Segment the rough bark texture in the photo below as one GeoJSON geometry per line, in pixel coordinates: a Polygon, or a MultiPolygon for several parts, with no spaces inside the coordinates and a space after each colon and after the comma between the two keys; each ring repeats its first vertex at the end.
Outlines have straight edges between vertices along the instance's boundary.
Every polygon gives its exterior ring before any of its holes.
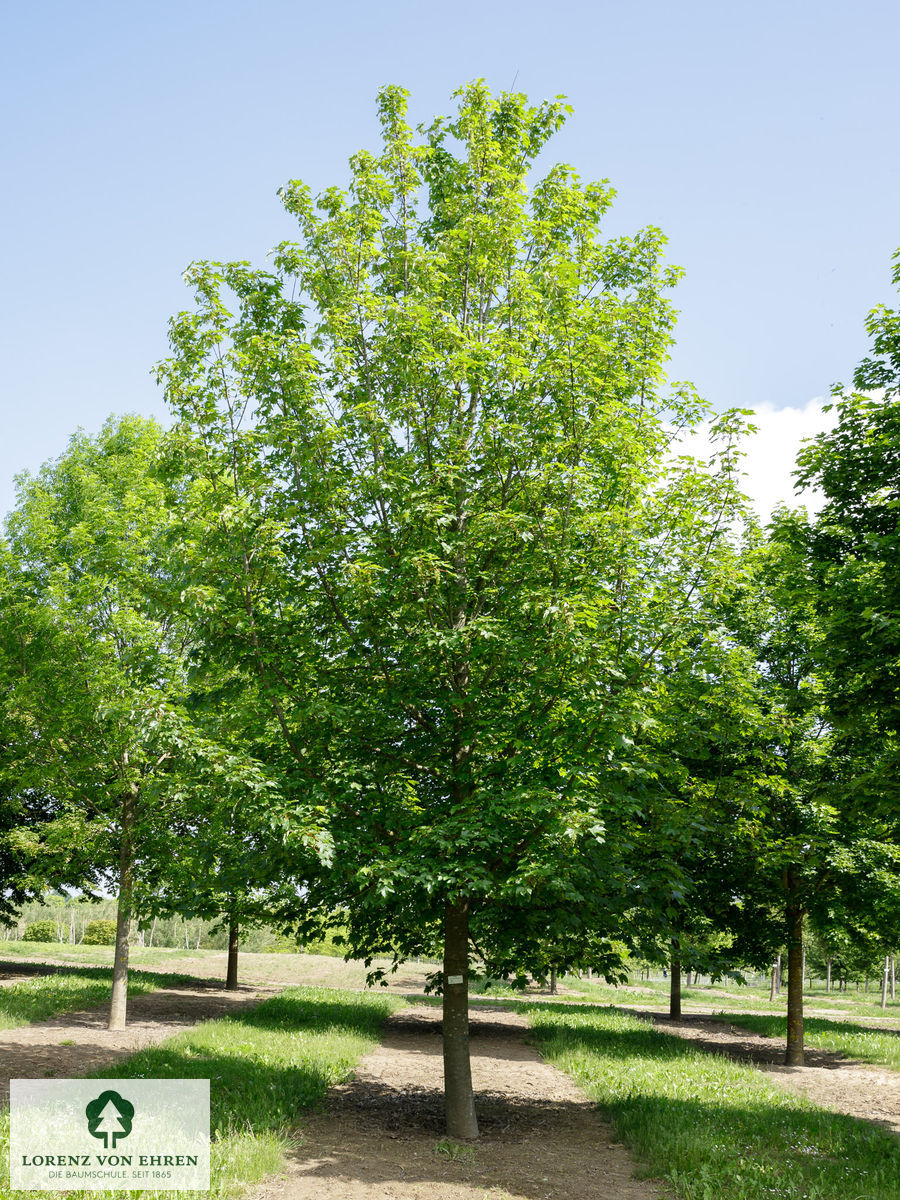
{"type": "Polygon", "coordinates": [[[786,911],[788,940],[787,1039],[785,1065],[800,1066],[804,1064],[803,972],[803,932],[804,910],[795,902],[789,901],[786,911]]]}
{"type": "Polygon", "coordinates": [[[468,1007],[468,938],[469,906],[466,900],[455,899],[446,902],[443,968],[443,1053],[446,1126],[449,1137],[466,1140],[478,1138],[479,1134],[475,1111],[470,1062],[468,1007]]]}
{"type": "Polygon", "coordinates": [[[237,990],[238,984],[239,924],[237,918],[232,918],[229,925],[228,951],[226,981],[225,986],[227,990],[237,990]]]}
{"type": "Polygon", "coordinates": [[[555,965],[552,965],[550,971],[550,980],[549,991],[551,995],[557,995],[557,969],[555,965]]]}
{"type": "Polygon", "coordinates": [[[681,1018],[681,964],[679,950],[676,942],[673,942],[670,966],[670,990],[669,1017],[674,1020],[681,1018]]]}
{"type": "Polygon", "coordinates": [[[126,1022],[129,946],[132,904],[134,853],[134,829],[136,797],[132,790],[127,790],[122,800],[120,853],[119,858],[119,891],[117,907],[117,924],[113,971],[113,980],[108,1025],[109,1030],[120,1030],[125,1028],[126,1022]]]}

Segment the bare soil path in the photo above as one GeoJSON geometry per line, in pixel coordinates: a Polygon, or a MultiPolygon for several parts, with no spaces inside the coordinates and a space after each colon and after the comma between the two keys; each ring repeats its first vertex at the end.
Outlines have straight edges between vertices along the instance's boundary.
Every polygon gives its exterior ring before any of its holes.
{"type": "Polygon", "coordinates": [[[742,1029],[728,1021],[710,1020],[700,1016],[685,1016],[677,1023],[654,1012],[637,1013],[650,1018],[659,1029],[697,1043],[703,1049],[751,1064],[770,1075],[777,1085],[806,1097],[821,1107],[870,1121],[900,1134],[900,1072],[867,1065],[838,1053],[807,1047],[805,1052],[806,1066],[790,1067],[783,1064],[784,1046],[783,1040],[770,1038],[742,1029]]]}
{"type": "Polygon", "coordinates": [[[472,1013],[472,1063],[482,1137],[474,1146],[447,1142],[443,1137],[442,1065],[439,1009],[413,1004],[390,1018],[381,1047],[365,1058],[352,1081],[330,1091],[325,1110],[306,1123],[287,1174],[269,1179],[251,1194],[250,1200],[563,1200],[658,1200],[666,1194],[657,1182],[635,1179],[633,1161],[592,1105],[568,1077],[544,1061],[524,1039],[528,1026],[525,1018],[508,1010],[479,1008],[472,1013]]]}
{"type": "Polygon", "coordinates": [[[255,1005],[280,989],[276,987],[248,987],[230,991],[200,984],[197,988],[166,988],[129,998],[127,1028],[123,1031],[109,1031],[106,1027],[108,1006],[68,1013],[49,1020],[0,1031],[0,1102],[8,1102],[10,1078],[79,1077],[106,1064],[115,1062],[149,1045],[153,1045],[197,1023],[255,1005]]]}

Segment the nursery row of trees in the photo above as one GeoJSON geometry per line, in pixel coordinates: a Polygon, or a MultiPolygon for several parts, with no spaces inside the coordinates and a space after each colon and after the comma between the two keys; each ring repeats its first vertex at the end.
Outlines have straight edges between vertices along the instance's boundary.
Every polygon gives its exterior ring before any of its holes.
{"type": "Polygon", "coordinates": [[[887,952],[897,942],[898,884],[900,316],[880,309],[869,320],[875,348],[837,401],[838,425],[804,450],[800,477],[826,494],[818,517],[782,510],[765,533],[748,518],[740,492],[741,413],[712,417],[688,385],[667,385],[663,374],[675,319],[659,230],[605,240],[601,227],[614,193],[558,164],[532,184],[533,165],[567,108],[464,87],[456,116],[413,132],[399,88],[380,93],[381,149],[352,157],[350,187],[313,198],[298,181],[281,192],[300,239],[277,247],[270,268],[200,262],[187,272],[196,305],[171,322],[172,355],[158,370],[174,419],[169,431],[135,417],[115,419],[22,483],[2,547],[0,806],[6,913],[48,885],[119,892],[111,1025],[124,1022],[129,924],[138,915],[218,917],[231,927],[266,919],[305,940],[340,922],[352,954],[440,955],[448,1132],[476,1136],[467,1026],[469,968],[511,979],[588,966],[616,980],[628,950],[679,971],[767,965],[787,945],[790,1062],[801,1062],[803,925],[887,952]],[[713,449],[707,461],[683,453],[681,437],[706,420],[713,449]]]}

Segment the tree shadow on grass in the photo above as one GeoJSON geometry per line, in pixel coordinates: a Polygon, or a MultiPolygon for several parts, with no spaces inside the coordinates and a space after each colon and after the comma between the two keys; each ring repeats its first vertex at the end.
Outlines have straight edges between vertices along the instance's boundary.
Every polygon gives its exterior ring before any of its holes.
{"type": "Polygon", "coordinates": [[[236,1052],[205,1052],[187,1047],[152,1047],[94,1074],[103,1078],[209,1079],[211,1134],[214,1139],[242,1130],[260,1133],[286,1130],[296,1125],[303,1111],[317,1105],[341,1072],[307,1063],[270,1063],[236,1052]]]}
{"type": "MultiPolygon", "coordinates": [[[[531,1033],[530,1040],[538,1046],[557,1037],[567,1041],[576,1031],[579,1045],[594,1054],[617,1060],[629,1060],[636,1056],[676,1060],[680,1059],[697,1058],[701,1051],[690,1042],[658,1033],[648,1019],[645,1028],[605,1029],[590,1025],[574,1029],[562,1019],[558,1021],[544,1019],[538,1030],[531,1033]]],[[[595,1015],[597,1010],[582,1006],[567,1006],[567,1013],[578,1012],[595,1015]]],[[[551,1005],[529,1005],[530,1008],[560,1015],[558,1009],[551,1005]]],[[[625,1014],[633,1018],[635,1014],[627,1010],[608,1010],[625,1014]]]]}
{"type": "MultiPolygon", "coordinates": [[[[877,1034],[900,1039],[900,1030],[852,1021],[810,1016],[804,1016],[804,1026],[807,1032],[817,1033],[877,1034]]],[[[723,1017],[715,1016],[709,1019],[730,1020],[734,1024],[769,1037],[786,1037],[786,1017],[779,1015],[736,1014],[723,1017]]]]}
{"type": "Polygon", "coordinates": [[[257,1132],[283,1130],[296,1124],[298,1114],[321,1101],[329,1087],[348,1076],[358,1057],[359,1037],[376,1038],[389,1010],[389,1005],[351,1000],[321,1000],[285,992],[252,1009],[227,1015],[181,1034],[161,1045],[149,1047],[93,1074],[113,1078],[209,1078],[211,1085],[211,1130],[216,1137],[242,1128],[257,1132]]]}
{"type": "MultiPolygon", "coordinates": [[[[651,1028],[610,1030],[569,1026],[551,1019],[537,1031],[537,1040],[586,1065],[587,1078],[606,1061],[621,1079],[625,1062],[635,1064],[626,1089],[598,1091],[600,1112],[612,1119],[620,1136],[659,1174],[706,1188],[709,1195],[755,1200],[775,1195],[878,1196],[880,1200],[900,1200],[900,1142],[867,1122],[815,1109],[791,1098],[774,1099],[767,1089],[724,1089],[721,1099],[690,1098],[698,1048],[651,1028]],[[663,1060],[662,1077],[643,1076],[639,1058],[663,1060]],[[661,1080],[683,1079],[676,1096],[661,1080]]],[[[327,1152],[315,1144],[295,1155],[298,1172],[310,1179],[350,1178],[367,1186],[396,1181],[399,1160],[407,1183],[446,1182],[448,1169],[484,1185],[509,1187],[512,1179],[489,1176],[500,1169],[505,1146],[514,1147],[502,1170],[516,1171],[515,1157],[533,1135],[548,1158],[539,1175],[565,1179],[581,1148],[607,1149],[609,1138],[587,1104],[486,1092],[477,1097],[485,1150],[476,1149],[471,1159],[447,1164],[433,1150],[444,1129],[441,1091],[427,1087],[390,1088],[374,1080],[346,1082],[329,1093],[325,1115],[327,1152]],[[404,1152],[398,1143],[423,1138],[415,1153],[404,1152]]],[[[333,1042],[315,1062],[304,1050],[315,1038],[279,1038],[279,1034],[311,1033],[329,1038],[377,1031],[389,1007],[362,998],[325,1000],[282,994],[254,1009],[216,1023],[227,1030],[226,1046],[204,1045],[199,1030],[141,1053],[103,1073],[113,1077],[210,1078],[214,1137],[229,1131],[279,1132],[305,1124],[304,1114],[321,1105],[331,1084],[347,1078],[356,1055],[333,1042]]],[[[546,1180],[515,1178],[516,1189],[531,1200],[546,1196],[546,1180]]],[[[560,1011],[550,1004],[541,1006],[551,1018],[560,1011]]]]}
{"type": "MultiPolygon", "coordinates": [[[[107,981],[112,984],[112,964],[107,965],[41,963],[25,961],[0,960],[0,975],[37,977],[68,976],[76,975],[107,981]]],[[[222,989],[223,983],[219,980],[199,977],[173,972],[164,972],[132,967],[129,972],[130,980],[143,982],[156,987],[181,987],[199,990],[222,989]]]]}
{"type": "Polygon", "coordinates": [[[538,1045],[575,1066],[624,1140],[657,1171],[665,1173],[676,1185],[699,1189],[697,1193],[744,1200],[773,1196],[856,1195],[889,1200],[900,1200],[900,1144],[889,1123],[817,1109],[807,1102],[764,1086],[759,1076],[711,1078],[694,1064],[704,1052],[695,1044],[657,1030],[609,1029],[567,1024],[544,1017],[535,1033],[538,1045]],[[623,1078],[623,1062],[633,1062],[633,1071],[623,1078]],[[714,1099],[704,1098],[701,1092],[714,1089],[720,1094],[714,1099]],[[685,1098],[693,1086],[700,1095],[685,1098]]]}

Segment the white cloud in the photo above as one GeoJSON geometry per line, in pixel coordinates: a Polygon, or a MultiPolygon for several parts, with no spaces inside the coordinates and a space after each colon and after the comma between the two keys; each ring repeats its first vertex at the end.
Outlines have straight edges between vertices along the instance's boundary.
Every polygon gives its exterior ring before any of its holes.
{"type": "MultiPolygon", "coordinates": [[[[820,397],[810,400],[805,406],[776,409],[767,403],[757,405],[750,420],[758,431],[746,439],[744,445],[742,489],[749,498],[763,523],[768,521],[774,508],[781,502],[793,508],[803,504],[810,512],[818,511],[823,502],[822,494],[816,491],[795,492],[792,473],[796,468],[796,456],[804,440],[834,427],[836,414],[822,412],[828,400],[820,397]]],[[[708,449],[707,432],[705,427],[682,444],[686,452],[703,456],[708,449]]]]}
{"type": "Polygon", "coordinates": [[[762,521],[767,522],[774,508],[780,503],[793,507],[805,505],[810,512],[817,511],[825,500],[819,491],[796,492],[792,473],[796,468],[796,457],[804,440],[835,426],[836,412],[824,413],[823,406],[828,402],[821,397],[809,401],[804,407],[775,409],[766,403],[756,407],[752,422],[759,431],[746,440],[746,456],[743,460],[744,490],[752,500],[762,521]]]}

